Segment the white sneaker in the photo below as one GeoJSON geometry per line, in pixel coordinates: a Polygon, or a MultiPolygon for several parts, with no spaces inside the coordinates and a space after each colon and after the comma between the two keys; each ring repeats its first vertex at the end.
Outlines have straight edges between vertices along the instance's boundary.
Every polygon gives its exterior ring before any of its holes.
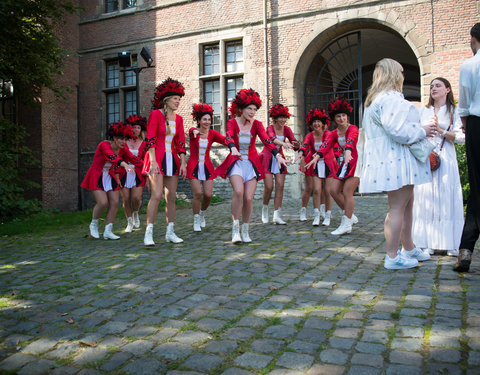
{"type": "Polygon", "coordinates": [[[241,237],[243,242],[247,243],[252,242],[252,241],[249,235],[249,225],[248,223],[244,223],[242,224],[241,233],[241,237]]]}
{"type": "Polygon", "coordinates": [[[141,228],[140,227],[140,222],[139,215],[138,211],[133,211],[133,224],[135,229],[141,228]]]}
{"type": "Polygon", "coordinates": [[[358,223],[358,219],[355,214],[352,213],[352,218],[351,216],[352,223],[353,224],[351,225],[356,224],[358,223]]]}
{"type": "Polygon", "coordinates": [[[315,208],[314,211],[314,219],[312,225],[313,226],[319,226],[320,224],[320,213],[319,209],[315,208]]]}
{"type": "Polygon", "coordinates": [[[146,228],[144,239],[144,245],[147,246],[154,246],[155,244],[155,242],[153,240],[153,224],[148,224],[146,228]]]}
{"type": "Polygon", "coordinates": [[[410,259],[416,259],[419,261],[423,261],[430,260],[430,258],[431,258],[429,253],[426,253],[419,249],[419,248],[416,247],[409,251],[408,251],[403,248],[402,249],[400,253],[403,257],[410,259]]]}
{"type": "Polygon", "coordinates": [[[325,204],[321,204],[320,207],[320,215],[321,219],[325,219],[326,213],[325,208],[325,204]]]}
{"type": "Polygon", "coordinates": [[[268,205],[263,205],[262,210],[262,222],[263,224],[267,224],[269,220],[269,214],[268,205]]]}
{"type": "Polygon", "coordinates": [[[434,255],[435,251],[433,249],[429,248],[425,248],[424,247],[423,252],[430,254],[428,255],[434,255]]]}
{"type": "Polygon", "coordinates": [[[351,233],[352,229],[352,219],[350,219],[344,215],[342,217],[340,226],[330,234],[335,235],[342,235],[347,233],[351,233]]]}
{"type": "Polygon", "coordinates": [[[118,240],[120,237],[116,235],[112,232],[113,226],[113,225],[114,224],[110,223],[106,225],[105,228],[103,235],[104,239],[109,240],[107,239],[118,240]]]}
{"type": "Polygon", "coordinates": [[[168,223],[166,232],[165,239],[168,242],[177,243],[181,243],[184,241],[175,234],[174,229],[174,223],[172,222],[170,223],[168,223]]]}
{"type": "Polygon", "coordinates": [[[205,215],[205,211],[202,210],[201,209],[199,214],[200,216],[200,226],[201,228],[205,228],[206,226],[205,215]]]}
{"type": "Polygon", "coordinates": [[[324,221],[322,223],[323,226],[329,226],[331,221],[331,212],[330,210],[326,212],[325,215],[324,221]]]}
{"type": "Polygon", "coordinates": [[[407,269],[411,268],[419,266],[418,265],[418,260],[413,258],[405,258],[405,257],[401,255],[400,251],[398,251],[397,256],[393,259],[388,256],[388,254],[385,255],[384,267],[387,269],[407,269]]]}
{"type": "Polygon", "coordinates": [[[301,207],[300,211],[299,220],[302,221],[306,221],[307,219],[306,215],[307,209],[306,207],[301,207]]]}
{"type": "Polygon", "coordinates": [[[233,220],[232,229],[232,243],[238,243],[242,242],[242,239],[240,235],[240,227],[239,220],[233,220]]]}
{"type": "Polygon", "coordinates": [[[90,224],[89,227],[90,232],[90,236],[96,239],[99,239],[98,223],[98,219],[93,219],[90,224]]]}
{"type": "Polygon", "coordinates": [[[287,223],[283,220],[282,219],[280,215],[280,208],[279,210],[275,210],[273,214],[273,223],[276,224],[282,225],[286,225],[287,223]]]}
{"type": "Polygon", "coordinates": [[[459,253],[459,252],[458,248],[457,250],[448,250],[447,253],[448,256],[457,257],[458,257],[459,253]]]}
{"type": "Polygon", "coordinates": [[[127,220],[127,226],[124,231],[126,233],[131,233],[133,230],[133,226],[134,226],[133,222],[133,218],[132,217],[128,217],[127,220]]]}
{"type": "Polygon", "coordinates": [[[201,219],[199,214],[194,214],[193,220],[194,218],[193,226],[193,230],[196,232],[200,232],[201,230],[201,224],[200,226],[201,219]]]}

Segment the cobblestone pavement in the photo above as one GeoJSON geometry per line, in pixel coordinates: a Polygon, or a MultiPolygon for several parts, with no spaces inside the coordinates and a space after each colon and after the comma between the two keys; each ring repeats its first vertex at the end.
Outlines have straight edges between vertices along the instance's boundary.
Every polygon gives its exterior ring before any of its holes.
{"type": "MultiPolygon", "coordinates": [[[[40,236],[5,237],[0,239],[0,372],[24,374],[158,374],[181,375],[212,374],[233,375],[266,374],[278,375],[325,374],[480,374],[480,260],[475,252],[472,273],[458,275],[452,271],[453,258],[438,255],[415,270],[388,271],[383,268],[384,248],[383,221],[387,206],[385,197],[358,197],[356,213],[360,220],[351,234],[336,238],[328,233],[339,224],[339,211],[335,212],[331,228],[312,227],[311,221],[299,223],[297,202],[286,203],[283,215],[290,221],[286,227],[260,224],[260,203],[256,202],[251,232],[254,242],[248,245],[231,245],[231,223],[228,204],[213,205],[207,212],[207,229],[201,233],[193,233],[191,210],[178,210],[175,232],[186,240],[180,245],[166,244],[163,239],[165,229],[164,216],[160,214],[155,230],[156,247],[143,247],[143,231],[123,235],[120,241],[93,240],[84,236],[89,228],[77,227],[59,233],[40,236]]],[[[124,226],[124,222],[116,224],[117,234],[124,226]]]]}

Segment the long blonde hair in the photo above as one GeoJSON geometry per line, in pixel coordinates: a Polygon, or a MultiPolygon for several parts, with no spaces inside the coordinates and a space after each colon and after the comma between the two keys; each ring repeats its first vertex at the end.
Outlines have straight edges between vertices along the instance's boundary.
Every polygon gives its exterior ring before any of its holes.
{"type": "Polygon", "coordinates": [[[170,98],[174,96],[175,95],[171,95],[169,96],[165,96],[167,97],[163,98],[163,109],[165,117],[165,121],[166,133],[167,136],[171,134],[168,117],[168,106],[167,102],[170,98]]]}
{"type": "Polygon", "coordinates": [[[368,107],[380,92],[392,90],[402,92],[404,78],[403,77],[403,69],[400,63],[395,60],[389,58],[385,58],[377,62],[373,75],[373,80],[372,84],[368,90],[368,92],[365,103],[365,107],[368,107]]]}

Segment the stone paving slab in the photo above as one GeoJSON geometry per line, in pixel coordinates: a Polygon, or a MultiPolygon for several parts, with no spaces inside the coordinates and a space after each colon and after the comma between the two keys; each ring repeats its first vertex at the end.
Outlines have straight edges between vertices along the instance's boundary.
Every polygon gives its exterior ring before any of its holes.
{"type": "Polygon", "coordinates": [[[178,210],[175,230],[186,242],[177,245],[164,243],[165,217],[160,214],[154,229],[155,248],[144,248],[142,230],[127,234],[120,232],[125,223],[116,223],[116,231],[122,238],[117,241],[92,240],[86,236],[88,228],[74,226],[62,232],[0,238],[0,373],[85,375],[94,374],[240,375],[403,374],[478,374],[480,363],[480,261],[475,252],[471,273],[459,275],[451,270],[455,258],[437,256],[413,270],[389,271],[383,268],[384,248],[383,225],[387,204],[385,196],[356,197],[356,213],[360,220],[350,234],[338,238],[330,234],[340,222],[340,211],[334,209],[331,227],[312,227],[312,209],[306,222],[298,222],[298,202],[286,201],[282,210],[287,226],[260,223],[261,202],[256,202],[251,227],[252,244],[231,245],[231,224],[229,202],[211,206],[207,212],[207,227],[200,233],[192,231],[191,210],[178,210]]]}

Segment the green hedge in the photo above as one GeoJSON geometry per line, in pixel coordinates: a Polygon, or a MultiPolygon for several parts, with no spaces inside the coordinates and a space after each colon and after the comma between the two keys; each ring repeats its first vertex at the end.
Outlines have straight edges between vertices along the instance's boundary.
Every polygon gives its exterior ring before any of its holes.
{"type": "Polygon", "coordinates": [[[468,180],[468,172],[466,156],[465,151],[465,145],[455,144],[456,151],[460,177],[460,180],[462,185],[463,199],[465,204],[470,192],[470,188],[468,180]]]}
{"type": "Polygon", "coordinates": [[[41,210],[41,204],[37,199],[33,200],[26,200],[24,197],[25,192],[33,188],[38,188],[39,185],[25,178],[27,167],[40,167],[39,161],[33,156],[31,150],[25,145],[27,134],[24,128],[5,119],[0,119],[0,154],[2,159],[0,163],[0,222],[8,221],[18,217],[32,214],[41,210]]]}

